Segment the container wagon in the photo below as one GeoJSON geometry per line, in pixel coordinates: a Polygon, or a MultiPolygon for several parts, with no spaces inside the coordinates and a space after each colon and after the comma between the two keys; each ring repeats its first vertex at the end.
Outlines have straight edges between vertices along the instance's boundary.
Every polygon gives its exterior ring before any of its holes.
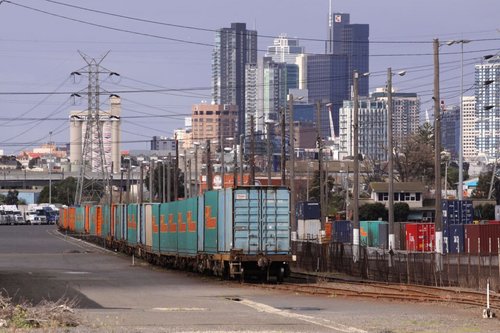
{"type": "Polygon", "coordinates": [[[247,186],[207,192],[195,198],[164,203],[123,204],[109,206],[103,205],[64,208],[60,228],[79,234],[91,240],[96,239],[99,243],[123,252],[141,257],[153,263],[165,266],[210,273],[225,277],[259,276],[267,281],[271,276],[280,281],[289,274],[289,263],[292,259],[290,236],[290,193],[286,187],[268,186],[247,186]]]}

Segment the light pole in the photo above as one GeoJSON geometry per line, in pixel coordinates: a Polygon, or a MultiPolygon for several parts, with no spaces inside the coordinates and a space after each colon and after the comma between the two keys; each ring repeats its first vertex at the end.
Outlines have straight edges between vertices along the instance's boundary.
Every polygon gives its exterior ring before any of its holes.
{"type": "MultiPolygon", "coordinates": [[[[394,219],[394,182],[393,149],[393,108],[392,85],[392,68],[389,67],[387,71],[387,130],[388,152],[388,173],[389,179],[388,202],[389,236],[389,242],[388,247],[389,251],[394,250],[395,248],[394,219]]],[[[403,76],[407,73],[405,71],[401,71],[397,73],[399,76],[403,76]]]]}
{"type": "Polygon", "coordinates": [[[456,44],[461,44],[461,77],[460,100],[460,104],[459,139],[459,176],[457,189],[458,195],[458,200],[463,200],[463,133],[463,121],[464,117],[463,104],[463,94],[464,90],[463,85],[464,77],[463,54],[464,54],[463,49],[463,45],[470,42],[470,40],[466,40],[462,39],[463,40],[452,40],[445,43],[449,46],[456,44]]]}

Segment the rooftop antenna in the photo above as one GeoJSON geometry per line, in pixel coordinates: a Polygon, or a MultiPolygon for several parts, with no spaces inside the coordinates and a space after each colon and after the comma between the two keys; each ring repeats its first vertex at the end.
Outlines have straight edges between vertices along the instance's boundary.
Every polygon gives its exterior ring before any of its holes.
{"type": "Polygon", "coordinates": [[[329,4],[328,23],[328,39],[325,46],[325,53],[333,54],[333,28],[334,22],[333,11],[332,0],[329,0],[329,4]]]}

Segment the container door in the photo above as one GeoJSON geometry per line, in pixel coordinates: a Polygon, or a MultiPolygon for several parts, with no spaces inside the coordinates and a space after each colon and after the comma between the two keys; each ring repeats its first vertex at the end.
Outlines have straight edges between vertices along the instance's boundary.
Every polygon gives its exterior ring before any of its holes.
{"type": "Polygon", "coordinates": [[[134,245],[137,243],[137,219],[138,205],[136,204],[130,204],[126,207],[128,207],[127,212],[127,235],[126,239],[127,239],[129,244],[134,245]]]}
{"type": "Polygon", "coordinates": [[[289,240],[290,234],[290,219],[289,190],[282,188],[239,188],[234,191],[234,247],[250,254],[263,253],[288,253],[290,248],[289,240]]]}
{"type": "Polygon", "coordinates": [[[147,204],[145,205],[144,206],[144,215],[143,222],[145,226],[145,242],[146,246],[152,246],[152,240],[153,234],[152,236],[153,228],[153,207],[155,207],[151,204],[147,204]]]}
{"type": "MultiPolygon", "coordinates": [[[[204,252],[211,253],[216,253],[218,248],[218,243],[217,241],[218,235],[217,231],[219,219],[223,217],[224,212],[219,209],[219,191],[209,191],[204,194],[204,219],[205,221],[203,239],[203,246],[204,252]]],[[[221,190],[222,199],[224,198],[223,193],[221,190]]]]}

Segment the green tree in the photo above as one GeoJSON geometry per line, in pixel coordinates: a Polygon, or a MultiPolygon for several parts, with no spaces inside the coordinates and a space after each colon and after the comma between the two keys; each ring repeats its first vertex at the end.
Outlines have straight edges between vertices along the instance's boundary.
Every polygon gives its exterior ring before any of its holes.
{"type": "Polygon", "coordinates": [[[395,150],[394,163],[395,168],[398,172],[399,176],[401,182],[418,181],[422,181],[423,178],[430,183],[434,178],[434,157],[433,138],[433,130],[431,126],[424,124],[417,133],[406,138],[403,144],[395,150]]]}
{"type": "Polygon", "coordinates": [[[19,192],[16,190],[9,190],[7,195],[5,199],[5,204],[10,205],[17,205],[19,200],[18,197],[19,192]]]}
{"type": "MultiPolygon", "coordinates": [[[[77,183],[77,179],[73,177],[68,177],[62,181],[52,185],[52,196],[51,200],[53,203],[57,203],[65,205],[73,205],[75,196],[77,183]]],[[[45,203],[49,202],[49,187],[45,186],[41,192],[37,203],[45,203]]]]}
{"type": "MultiPolygon", "coordinates": [[[[490,169],[490,171],[484,172],[479,175],[478,182],[476,189],[474,189],[471,196],[474,198],[487,198],[489,193],[490,186],[491,182],[492,172],[490,169]]],[[[495,176],[494,180],[495,184],[494,183],[494,188],[499,185],[498,184],[498,180],[495,176]]]]}
{"type": "Polygon", "coordinates": [[[495,206],[491,204],[485,204],[483,205],[479,205],[474,208],[474,219],[483,220],[491,220],[495,219],[495,206]]]}
{"type": "Polygon", "coordinates": [[[386,209],[384,204],[377,202],[378,203],[368,204],[362,205],[359,209],[359,216],[360,220],[367,221],[376,220],[381,219],[387,221],[388,214],[387,209],[386,209]]]}
{"type": "Polygon", "coordinates": [[[397,222],[403,222],[408,221],[408,216],[410,212],[410,209],[408,204],[403,202],[399,202],[394,204],[394,221],[397,222]]]}

